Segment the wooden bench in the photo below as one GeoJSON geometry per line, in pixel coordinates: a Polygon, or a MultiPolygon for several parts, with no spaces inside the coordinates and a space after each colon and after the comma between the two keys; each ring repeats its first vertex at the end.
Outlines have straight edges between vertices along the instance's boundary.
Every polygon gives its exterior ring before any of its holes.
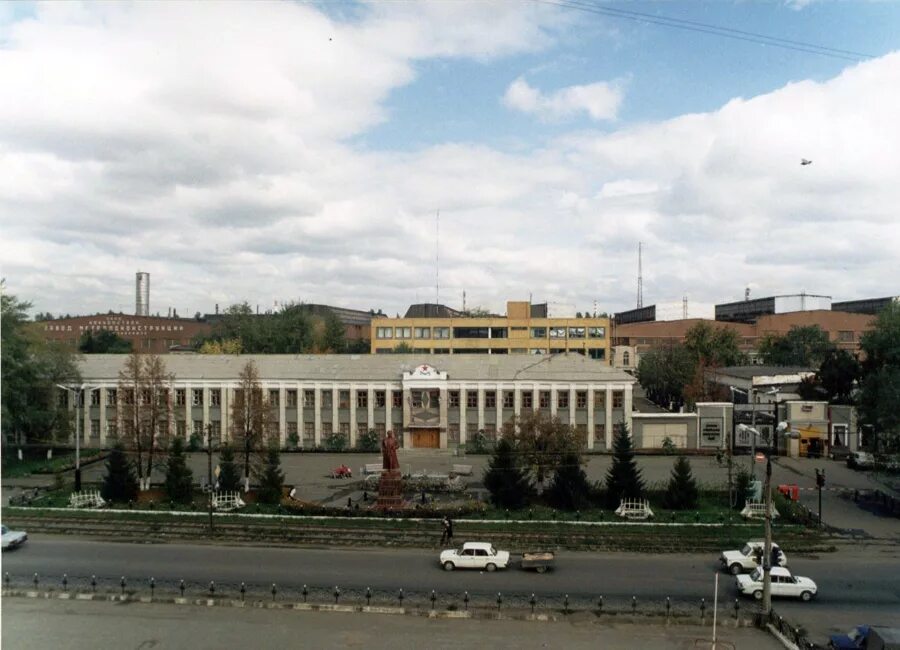
{"type": "Polygon", "coordinates": [[[99,491],[95,490],[91,491],[87,491],[75,492],[70,495],[69,503],[69,507],[74,508],[84,508],[82,507],[96,508],[103,507],[106,502],[100,495],[99,491]]]}
{"type": "Polygon", "coordinates": [[[452,473],[462,476],[471,476],[473,473],[473,465],[457,464],[452,464],[452,473]]]}
{"type": "Polygon", "coordinates": [[[616,509],[615,514],[627,519],[632,519],[645,520],[654,516],[647,500],[643,499],[624,499],[620,502],[620,506],[616,509]]]}
{"type": "MultiPolygon", "coordinates": [[[[764,502],[747,501],[740,515],[746,519],[757,518],[765,518],[766,511],[764,502]]],[[[772,518],[778,518],[779,514],[773,503],[770,508],[772,518]]]]}

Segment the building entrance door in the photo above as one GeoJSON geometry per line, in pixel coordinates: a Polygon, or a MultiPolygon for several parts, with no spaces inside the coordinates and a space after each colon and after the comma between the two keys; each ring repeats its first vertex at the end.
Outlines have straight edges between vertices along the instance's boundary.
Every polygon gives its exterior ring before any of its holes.
{"type": "Polygon", "coordinates": [[[412,438],[412,444],[413,448],[439,448],[440,444],[440,428],[415,428],[410,431],[412,438]]]}

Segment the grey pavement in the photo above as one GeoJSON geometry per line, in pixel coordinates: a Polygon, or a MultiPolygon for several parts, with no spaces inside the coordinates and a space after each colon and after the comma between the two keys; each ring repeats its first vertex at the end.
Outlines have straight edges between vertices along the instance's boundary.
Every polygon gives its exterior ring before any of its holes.
{"type": "MultiPolygon", "coordinates": [[[[421,616],[282,610],[255,608],[200,607],[191,605],[135,604],[45,599],[3,598],[2,639],[4,648],[78,650],[83,648],[184,649],[259,648],[363,648],[367,650],[437,648],[565,648],[573,650],[593,648],[661,650],[711,647],[712,627],[670,625],[600,624],[593,618],[574,616],[565,621],[544,622],[515,620],[431,619],[421,616]]],[[[719,647],[752,650],[775,650],[783,647],[767,634],[752,628],[718,628],[719,647]]]]}

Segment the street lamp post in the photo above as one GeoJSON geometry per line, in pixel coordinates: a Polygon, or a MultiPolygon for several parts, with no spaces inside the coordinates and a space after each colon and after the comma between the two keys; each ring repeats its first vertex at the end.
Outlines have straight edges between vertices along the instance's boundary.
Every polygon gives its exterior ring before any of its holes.
{"type": "Polygon", "coordinates": [[[95,386],[88,386],[84,384],[80,386],[73,387],[56,384],[57,387],[67,391],[71,390],[75,395],[76,405],[76,420],[75,449],[76,455],[75,459],[74,482],[74,490],[77,492],[81,490],[80,446],[81,430],[80,424],[81,419],[79,410],[81,406],[81,401],[86,391],[89,395],[93,390],[97,390],[101,387],[95,386]]]}

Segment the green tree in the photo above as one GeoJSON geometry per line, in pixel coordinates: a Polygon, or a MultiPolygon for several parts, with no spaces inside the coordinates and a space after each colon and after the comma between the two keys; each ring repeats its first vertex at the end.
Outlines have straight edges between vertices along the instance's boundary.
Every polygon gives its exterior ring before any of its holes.
{"type": "Polygon", "coordinates": [[[664,500],[665,507],[674,510],[684,510],[696,508],[699,497],[698,487],[692,473],[691,464],[685,456],[679,456],[674,463],[664,500]]]}
{"type": "Polygon", "coordinates": [[[651,349],[641,357],[638,369],[638,379],[648,398],[658,405],[675,409],[683,405],[685,399],[684,390],[696,373],[696,364],[693,354],[683,345],[671,343],[651,349]]]}
{"type": "Polygon", "coordinates": [[[165,489],[169,499],[177,503],[188,504],[192,501],[193,494],[192,481],[193,475],[191,469],[187,466],[183,439],[177,435],[172,441],[166,465],[165,489]]]}
{"type": "Polygon", "coordinates": [[[74,355],[62,344],[45,340],[27,321],[27,311],[32,305],[4,292],[6,284],[0,281],[0,369],[2,385],[0,392],[0,425],[6,439],[17,442],[45,442],[69,438],[73,422],[65,405],[60,402],[60,394],[57,385],[76,386],[82,383],[74,355]]]}
{"type": "Polygon", "coordinates": [[[132,465],[126,456],[125,448],[118,442],[112,449],[106,463],[106,472],[101,489],[101,495],[106,501],[121,502],[128,502],[136,499],[138,491],[138,483],[133,471],[132,465]]]}
{"type": "Polygon", "coordinates": [[[238,384],[232,403],[232,436],[243,453],[245,480],[249,483],[252,456],[266,448],[269,442],[266,438],[274,425],[274,416],[261,384],[258,369],[252,359],[244,365],[238,376],[238,384]]]}
{"type": "Polygon", "coordinates": [[[555,508],[566,510],[578,510],[590,506],[594,489],[581,466],[579,455],[570,453],[563,456],[562,461],[556,469],[552,480],[545,494],[548,502],[555,508]]]}
{"type": "Polygon", "coordinates": [[[511,441],[504,436],[499,441],[489,462],[488,468],[484,474],[483,482],[491,497],[491,502],[498,507],[510,509],[519,509],[527,505],[534,494],[534,489],[527,471],[522,465],[511,441]]]}
{"type": "Polygon", "coordinates": [[[702,320],[685,333],[684,347],[693,354],[697,362],[702,362],[709,366],[717,367],[743,365],[748,361],[746,355],[740,351],[739,344],[740,338],[736,331],[725,326],[716,327],[702,320]]]}
{"type": "Polygon", "coordinates": [[[284,475],[280,465],[280,455],[277,446],[271,444],[267,449],[265,462],[259,473],[258,478],[259,484],[258,499],[260,503],[276,504],[280,503],[282,497],[284,481],[284,475]]]}
{"type": "Polygon", "coordinates": [[[545,481],[562,463],[563,459],[573,455],[580,460],[582,444],[573,428],[555,417],[551,417],[542,411],[526,410],[517,417],[504,424],[501,437],[511,440],[524,466],[530,469],[538,485],[542,487],[545,481]]]}
{"type": "Polygon", "coordinates": [[[765,363],[769,365],[782,366],[798,366],[819,367],[825,359],[830,351],[834,349],[834,344],[830,342],[828,334],[817,325],[809,326],[792,326],[786,335],[766,334],[759,345],[759,353],[765,363]]]}
{"type": "Polygon", "coordinates": [[[641,498],[644,490],[644,483],[639,469],[636,462],[632,440],[627,425],[623,423],[617,427],[613,441],[613,451],[612,464],[607,473],[606,480],[606,496],[607,506],[611,508],[617,508],[623,498],[641,498]]]}
{"type": "Polygon", "coordinates": [[[81,336],[78,347],[79,352],[87,354],[126,354],[132,352],[132,343],[125,339],[108,330],[102,329],[95,334],[90,330],[85,331],[81,336]]]}
{"type": "Polygon", "coordinates": [[[324,316],[321,328],[321,334],[318,348],[323,353],[330,353],[334,354],[343,353],[346,348],[344,325],[332,310],[328,310],[324,316]]]}
{"type": "Polygon", "coordinates": [[[220,472],[218,478],[219,489],[223,491],[236,491],[240,489],[240,471],[235,461],[234,449],[231,445],[226,443],[222,446],[220,451],[219,466],[220,472]]]}
{"type": "Polygon", "coordinates": [[[734,481],[735,499],[734,510],[742,510],[751,494],[752,477],[750,473],[745,467],[742,466],[736,471],[734,481]]]}
{"type": "MultiPolygon", "coordinates": [[[[254,313],[248,302],[228,306],[215,323],[210,334],[196,338],[194,342],[200,349],[204,349],[204,344],[217,342],[229,346],[221,353],[232,353],[238,344],[243,353],[252,354],[287,354],[308,353],[314,349],[313,323],[304,304],[285,303],[278,311],[261,314],[254,313]]],[[[207,346],[205,350],[216,354],[214,346],[207,346]]]]}
{"type": "Polygon", "coordinates": [[[877,436],[876,444],[879,449],[890,451],[900,449],[900,303],[894,302],[879,313],[875,320],[873,328],[864,334],[861,340],[861,347],[864,354],[863,369],[863,377],[860,385],[859,406],[862,422],[873,427],[877,436]]]}
{"type": "Polygon", "coordinates": [[[830,402],[838,404],[850,404],[852,400],[852,394],[856,384],[862,376],[862,367],[858,359],[852,354],[845,350],[833,349],[826,356],[819,369],[817,376],[820,384],[830,402]]]}
{"type": "Polygon", "coordinates": [[[359,451],[368,452],[376,452],[379,450],[380,442],[378,433],[371,429],[358,436],[357,441],[357,447],[359,451]]]}

